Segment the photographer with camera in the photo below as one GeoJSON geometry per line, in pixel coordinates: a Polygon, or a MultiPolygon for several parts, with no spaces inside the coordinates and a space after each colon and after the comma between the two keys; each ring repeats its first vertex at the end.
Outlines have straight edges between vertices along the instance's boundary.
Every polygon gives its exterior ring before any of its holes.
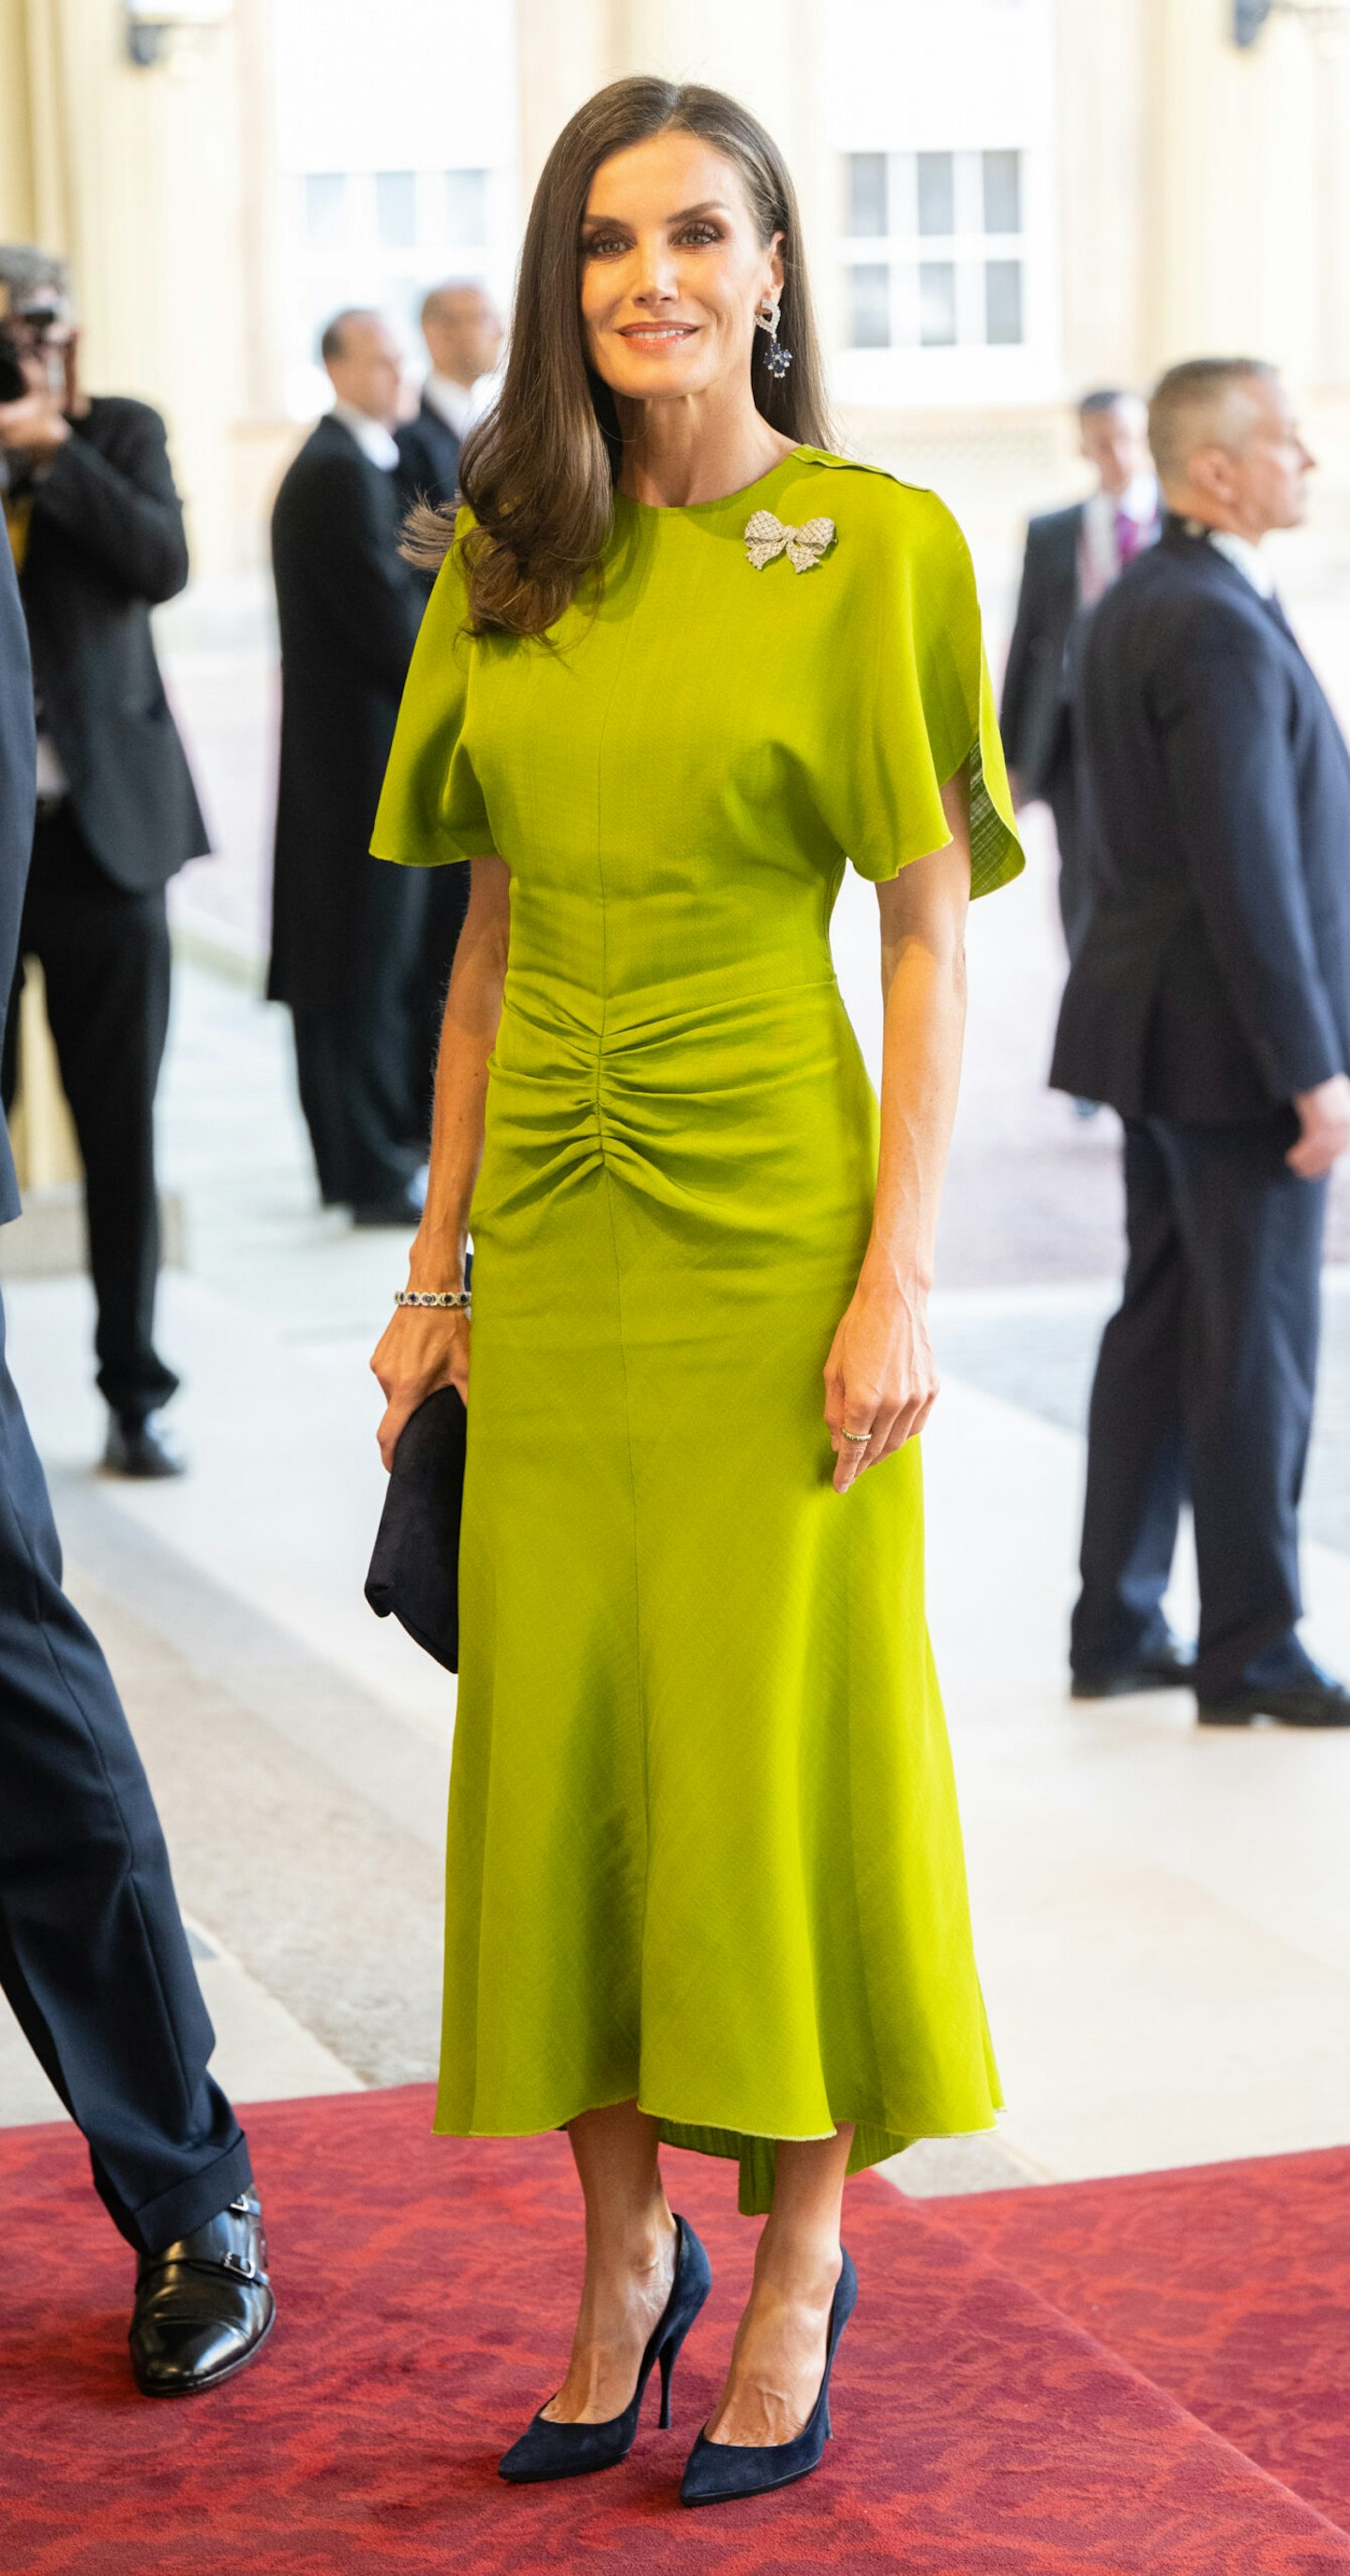
{"type": "Polygon", "coordinates": [[[17,1004],[25,956],[42,964],[52,1035],[85,1166],[90,1266],[97,1300],[98,1383],[111,1411],[104,1465],[129,1477],[174,1475],[182,1465],[158,1417],[179,1382],[157,1354],[152,1333],[160,1250],[152,1110],[168,1025],[171,962],[164,885],[180,866],[209,847],[203,819],[154,656],[149,610],[182,590],[189,574],[182,513],[159,414],[139,401],[81,393],[66,263],[31,247],[0,247],[0,481],[30,640],[37,721],[37,815],[2,1081],[6,1109],[14,1095],[17,1004]]]}

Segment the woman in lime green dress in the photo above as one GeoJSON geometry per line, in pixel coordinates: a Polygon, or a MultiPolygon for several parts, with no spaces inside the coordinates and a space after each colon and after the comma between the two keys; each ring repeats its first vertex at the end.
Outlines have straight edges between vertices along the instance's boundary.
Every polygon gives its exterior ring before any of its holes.
{"type": "Polygon", "coordinates": [[[428,1199],[409,1284],[426,1297],[459,1295],[471,1235],[473,1309],[402,1306],[377,1350],[386,1462],[408,1413],[438,1384],[460,1386],[470,1422],[459,1597],[462,1661],[450,1800],[445,2023],[437,2127],[462,2137],[568,2129],[587,2200],[587,2275],[567,2378],[502,2466],[507,2477],[570,2475],[622,2457],[652,2362],[666,2370],[707,2286],[698,2240],[666,2207],[657,2154],[662,2140],[739,2160],[741,2208],[768,2214],[726,2388],[685,2476],[688,2502],[779,2484],[816,2464],[828,2367],[852,2294],[838,2235],[844,2175],[924,2137],[988,2128],[999,2098],[974,1963],[948,1744],[925,1624],[919,1431],[937,1392],[925,1319],[940,1181],[958,1084],[965,905],[1020,868],[965,542],[936,497],[829,452],[791,181],[767,135],[720,94],[636,79],[592,99],[554,147],[529,220],[508,370],[497,410],[466,447],[460,517],[421,529],[444,558],[413,662],[373,844],[391,862],[472,862],[471,904],[446,1008],[428,1199]],[[886,1012],[881,1115],[833,976],[828,925],[846,861],[877,885],[886,1012]]]}

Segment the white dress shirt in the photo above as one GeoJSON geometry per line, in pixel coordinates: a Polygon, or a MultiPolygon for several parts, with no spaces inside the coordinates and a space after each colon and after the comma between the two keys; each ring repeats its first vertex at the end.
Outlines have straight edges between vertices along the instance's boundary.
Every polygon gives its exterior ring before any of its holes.
{"type": "Polygon", "coordinates": [[[433,370],[425,378],[422,388],[422,398],[438,415],[458,438],[462,440],[472,419],[473,388],[433,370]]]}
{"type": "Polygon", "coordinates": [[[332,406],[331,415],[348,431],[369,461],[384,471],[393,471],[399,463],[399,452],[395,438],[386,426],[347,401],[339,399],[332,406]]]}
{"type": "Polygon", "coordinates": [[[1248,581],[1263,599],[1272,598],[1275,587],[1274,578],[1257,545],[1235,532],[1209,528],[1205,532],[1212,547],[1226,557],[1248,581]]]}

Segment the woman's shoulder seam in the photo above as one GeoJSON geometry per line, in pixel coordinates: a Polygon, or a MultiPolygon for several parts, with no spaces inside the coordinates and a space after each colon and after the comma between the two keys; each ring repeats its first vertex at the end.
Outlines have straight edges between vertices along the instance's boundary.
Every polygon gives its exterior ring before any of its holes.
{"type": "Polygon", "coordinates": [[[798,460],[804,464],[819,466],[828,470],[850,472],[866,475],[890,484],[897,490],[918,500],[935,502],[945,509],[946,505],[932,487],[907,480],[882,465],[810,446],[798,450],[798,460]]]}

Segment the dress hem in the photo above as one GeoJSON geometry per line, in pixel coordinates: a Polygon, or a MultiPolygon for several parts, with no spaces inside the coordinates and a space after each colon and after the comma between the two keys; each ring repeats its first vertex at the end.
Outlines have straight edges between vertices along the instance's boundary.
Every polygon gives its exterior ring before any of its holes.
{"type": "MultiPolygon", "coordinates": [[[[767,2215],[772,2203],[777,2148],[780,2143],[817,2143],[834,2134],[834,2130],[778,2135],[676,2120],[638,2101],[638,2108],[657,2121],[661,2143],[739,2163],[738,2208],[743,2216],[767,2215]]],[[[996,2129],[1002,2099],[991,2102],[991,2117],[945,2128],[916,2125],[899,2131],[872,2120],[853,2120],[854,2138],[847,2169],[850,2176],[896,2156],[924,2140],[990,2134],[996,2129]]],[[[433,2134],[471,2139],[532,2137],[560,2133],[576,2118],[635,2099],[630,2092],[605,2103],[586,2103],[559,2120],[510,2129],[463,2127],[442,2119],[438,2110],[433,2120],[433,2134]]],[[[834,2125],[850,2125],[846,2113],[834,2125]]]]}

